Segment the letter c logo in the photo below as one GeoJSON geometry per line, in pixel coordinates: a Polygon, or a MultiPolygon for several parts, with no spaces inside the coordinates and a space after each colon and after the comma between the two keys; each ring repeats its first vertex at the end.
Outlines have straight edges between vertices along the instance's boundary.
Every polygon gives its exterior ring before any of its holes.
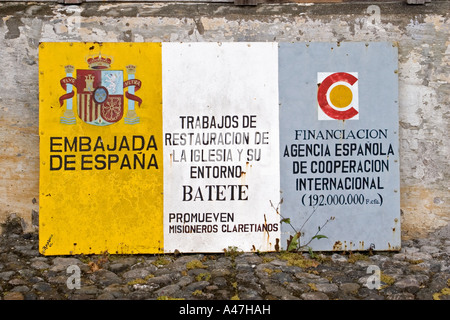
{"type": "Polygon", "coordinates": [[[354,118],[360,112],[356,109],[358,102],[358,95],[357,88],[355,85],[358,80],[355,76],[349,73],[341,72],[332,73],[325,77],[319,85],[317,96],[319,106],[323,112],[330,118],[338,120],[346,120],[354,118]]]}

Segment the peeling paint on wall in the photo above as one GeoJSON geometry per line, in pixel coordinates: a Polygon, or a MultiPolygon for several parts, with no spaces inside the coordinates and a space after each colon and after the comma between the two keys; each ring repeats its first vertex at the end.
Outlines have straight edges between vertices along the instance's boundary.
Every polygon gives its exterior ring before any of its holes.
{"type": "Polygon", "coordinates": [[[38,211],[38,203],[31,201],[38,198],[39,169],[38,88],[38,42],[64,41],[123,42],[273,41],[299,42],[316,41],[331,42],[354,41],[397,41],[399,49],[399,89],[401,204],[404,236],[414,237],[449,223],[448,150],[450,75],[450,25],[449,20],[450,2],[435,0],[424,6],[409,6],[404,3],[353,3],[261,5],[250,7],[229,4],[157,3],[113,3],[91,3],[78,6],[66,6],[57,4],[4,2],[0,3],[0,56],[2,64],[0,71],[0,162],[0,221],[4,221],[9,214],[16,213],[22,217],[31,229],[31,210],[38,211]]]}

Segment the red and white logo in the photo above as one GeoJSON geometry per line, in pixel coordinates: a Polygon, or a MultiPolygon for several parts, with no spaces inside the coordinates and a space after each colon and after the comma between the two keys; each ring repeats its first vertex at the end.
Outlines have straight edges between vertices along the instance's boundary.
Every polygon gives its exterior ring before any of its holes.
{"type": "Polygon", "coordinates": [[[319,72],[317,76],[318,84],[318,88],[317,99],[319,107],[318,110],[318,120],[359,120],[358,83],[358,73],[354,72],[337,72],[333,73],[327,72],[319,72]]]}

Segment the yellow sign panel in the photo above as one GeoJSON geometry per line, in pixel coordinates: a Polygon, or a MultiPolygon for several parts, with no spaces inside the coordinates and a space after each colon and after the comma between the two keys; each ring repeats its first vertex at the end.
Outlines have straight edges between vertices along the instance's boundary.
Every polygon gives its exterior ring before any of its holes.
{"type": "Polygon", "coordinates": [[[83,254],[108,252],[121,254],[134,253],[163,253],[163,175],[161,43],[42,43],[39,52],[40,119],[40,252],[46,255],[83,254]]]}

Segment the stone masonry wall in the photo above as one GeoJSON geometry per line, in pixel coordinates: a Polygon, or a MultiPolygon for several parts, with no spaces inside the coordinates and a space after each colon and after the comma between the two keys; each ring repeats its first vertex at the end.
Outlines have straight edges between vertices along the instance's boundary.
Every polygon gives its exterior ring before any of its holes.
{"type": "Polygon", "coordinates": [[[449,223],[449,144],[447,135],[449,131],[450,55],[450,1],[433,0],[425,5],[409,5],[405,2],[387,2],[365,1],[348,3],[312,4],[269,4],[254,6],[238,6],[222,3],[91,3],[79,5],[63,5],[47,2],[0,2],[0,223],[13,213],[21,217],[27,228],[33,228],[31,211],[39,212],[39,144],[38,47],[40,42],[130,42],[265,41],[292,42],[319,41],[333,42],[354,41],[396,41],[399,49],[399,94],[402,228],[404,238],[419,237],[449,223]]]}

